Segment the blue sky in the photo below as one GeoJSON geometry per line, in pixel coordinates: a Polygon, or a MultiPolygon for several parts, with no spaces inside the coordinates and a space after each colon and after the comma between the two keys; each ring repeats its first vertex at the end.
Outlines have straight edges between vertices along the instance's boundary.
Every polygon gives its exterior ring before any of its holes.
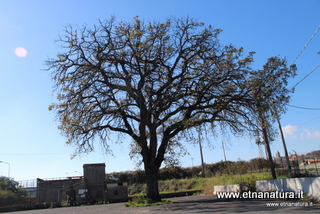
{"type": "MultiPolygon", "coordinates": [[[[177,0],[148,1],[144,0],[120,0],[116,1],[104,0],[57,0],[53,1],[33,0],[0,0],[0,161],[10,162],[10,176],[18,180],[72,176],[82,174],[82,164],[106,162],[107,172],[133,170],[135,167],[129,157],[128,143],[110,145],[114,152],[114,156],[104,154],[102,146],[97,141],[94,152],[69,160],[75,148],[64,144],[65,139],[60,135],[54,113],[48,111],[48,106],[55,101],[50,75],[46,72],[44,63],[48,58],[55,57],[60,50],[55,41],[62,34],[65,25],[81,26],[85,24],[92,25],[113,15],[119,20],[129,21],[137,15],[143,20],[163,20],[170,16],[183,17],[189,15],[206,24],[223,30],[220,39],[222,44],[233,44],[238,47],[244,47],[246,52],[256,51],[254,68],[260,68],[268,57],[275,56],[286,57],[289,64],[293,61],[320,25],[320,0],[299,1],[271,0],[267,1],[243,0],[227,0],[221,1],[211,0],[185,1],[177,0]],[[23,47],[27,52],[27,56],[14,53],[17,47],[23,47]]],[[[288,111],[281,119],[289,152],[301,154],[320,149],[320,110],[306,110],[288,107],[288,111]]],[[[231,137],[225,138],[219,137],[210,139],[211,145],[204,144],[204,162],[213,163],[224,159],[220,141],[226,142],[226,154],[228,160],[248,160],[259,156],[258,148],[250,137],[237,138],[231,137]]],[[[290,105],[313,108],[320,108],[319,90],[320,92],[320,67],[297,86],[290,105]]],[[[318,32],[296,61],[298,75],[288,83],[291,88],[320,63],[320,34],[318,32]]],[[[181,166],[200,165],[199,148],[194,145],[186,144],[190,155],[181,158],[181,166]]],[[[279,138],[270,146],[274,156],[277,150],[283,156],[283,148],[279,138]]],[[[8,175],[8,164],[0,163],[0,175],[8,175]]]]}

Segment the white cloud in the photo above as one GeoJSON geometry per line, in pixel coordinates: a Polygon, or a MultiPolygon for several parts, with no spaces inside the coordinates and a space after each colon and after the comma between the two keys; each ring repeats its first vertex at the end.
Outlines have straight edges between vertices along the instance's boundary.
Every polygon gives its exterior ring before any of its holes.
{"type": "Polygon", "coordinates": [[[303,141],[304,140],[309,140],[320,139],[320,130],[311,129],[313,130],[308,129],[304,129],[301,131],[298,130],[298,126],[293,126],[289,124],[283,127],[282,126],[282,130],[285,135],[285,137],[292,139],[296,139],[295,140],[299,139],[303,141]],[[296,132],[300,131],[299,132],[299,133],[296,132]]]}
{"type": "Polygon", "coordinates": [[[301,132],[300,138],[301,140],[312,139],[319,139],[320,137],[320,131],[311,131],[307,129],[305,129],[304,129],[302,134],[301,132]]]}
{"type": "Polygon", "coordinates": [[[294,135],[297,130],[297,127],[299,126],[293,126],[289,124],[283,127],[282,128],[283,133],[286,135],[290,136],[294,135]]]}

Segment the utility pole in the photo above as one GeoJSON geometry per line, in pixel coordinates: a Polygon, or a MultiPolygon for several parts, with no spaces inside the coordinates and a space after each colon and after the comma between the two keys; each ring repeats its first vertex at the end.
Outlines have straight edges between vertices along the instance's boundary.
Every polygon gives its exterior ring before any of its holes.
{"type": "Polygon", "coordinates": [[[200,152],[201,161],[202,171],[203,176],[204,174],[204,168],[203,155],[202,150],[201,139],[200,135],[201,137],[200,129],[198,132],[198,137],[200,152]]]}
{"type": "Polygon", "coordinates": [[[289,160],[287,149],[284,136],[283,133],[280,121],[278,115],[276,115],[276,117],[278,124],[279,130],[281,137],[282,142],[284,150],[286,162],[288,167],[288,170],[290,178],[293,178],[292,170],[290,161],[289,160]]]}
{"type": "MultiPolygon", "coordinates": [[[[290,179],[291,178],[293,178],[293,176],[291,164],[289,160],[289,158],[287,149],[284,136],[283,133],[282,128],[279,117],[278,113],[276,109],[277,108],[271,108],[271,113],[274,114],[278,124],[278,128],[280,133],[281,138],[283,147],[284,148],[284,152],[287,166],[288,166],[288,171],[290,179]]],[[[272,105],[273,103],[274,101],[271,97],[272,101],[272,105]]],[[[275,107],[274,106],[274,105],[271,106],[275,107]]]]}
{"type": "Polygon", "coordinates": [[[274,165],[271,152],[270,146],[267,134],[266,128],[264,127],[262,127],[263,138],[265,143],[267,154],[268,160],[269,158],[269,163],[271,171],[272,177],[273,179],[277,179],[274,165]]]}
{"type": "MultiPolygon", "coordinates": [[[[314,155],[314,162],[317,174],[318,177],[319,175],[318,174],[317,161],[316,157],[314,155]]],[[[319,52],[320,52],[320,51],[319,50],[319,52]]]]}
{"type": "MultiPolygon", "coordinates": [[[[267,156],[268,160],[269,158],[269,163],[272,176],[273,179],[277,179],[274,165],[271,152],[269,141],[266,128],[265,121],[263,117],[262,113],[258,108],[258,111],[260,123],[262,130],[263,140],[264,140],[267,156]]],[[[259,107],[260,107],[259,103],[258,106],[259,107]]]]}
{"type": "Polygon", "coordinates": [[[300,174],[299,160],[297,153],[295,150],[291,150],[295,153],[296,159],[295,164],[297,168],[297,172],[300,174]]]}

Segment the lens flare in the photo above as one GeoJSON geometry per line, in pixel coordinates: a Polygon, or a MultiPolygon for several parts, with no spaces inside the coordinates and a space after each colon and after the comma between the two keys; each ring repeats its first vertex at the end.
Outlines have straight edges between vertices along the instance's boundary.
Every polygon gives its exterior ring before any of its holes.
{"type": "Polygon", "coordinates": [[[26,49],[22,47],[19,47],[15,49],[15,54],[19,57],[26,57],[27,55],[27,50],[26,49]]]}

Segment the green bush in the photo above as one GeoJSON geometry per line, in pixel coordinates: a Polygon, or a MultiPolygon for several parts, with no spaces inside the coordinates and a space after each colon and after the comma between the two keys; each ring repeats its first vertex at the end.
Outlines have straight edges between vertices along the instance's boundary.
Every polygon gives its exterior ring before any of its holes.
{"type": "Polygon", "coordinates": [[[2,176],[1,178],[0,176],[0,206],[9,206],[16,205],[22,202],[25,197],[27,194],[26,190],[22,189],[24,188],[19,187],[18,182],[14,181],[13,179],[2,176]]]}
{"type": "Polygon", "coordinates": [[[8,190],[0,190],[0,206],[9,206],[13,205],[17,203],[18,198],[15,194],[15,193],[8,190]]]}
{"type": "MultiPolygon", "coordinates": [[[[241,184],[244,188],[245,191],[249,190],[254,191],[255,189],[255,181],[260,180],[272,179],[271,173],[251,173],[249,174],[229,175],[215,176],[203,178],[203,177],[188,179],[174,179],[162,181],[159,181],[159,189],[160,193],[176,192],[192,190],[204,190],[205,193],[212,194],[214,185],[218,185],[241,184]]],[[[130,184],[129,187],[129,195],[146,195],[146,184],[130,184]]]]}
{"type": "Polygon", "coordinates": [[[146,194],[146,184],[133,183],[129,185],[128,188],[128,194],[131,195],[142,194],[146,194]]]}
{"type": "MultiPolygon", "coordinates": [[[[216,163],[210,164],[205,164],[204,177],[218,176],[223,175],[236,175],[249,173],[260,172],[265,172],[269,170],[269,163],[267,159],[261,158],[254,158],[249,161],[245,161],[241,160],[237,161],[221,161],[216,163]]],[[[178,166],[172,166],[170,167],[165,167],[160,169],[158,175],[158,180],[187,179],[194,178],[203,177],[202,170],[202,166],[185,167],[185,168],[178,166]]],[[[146,181],[145,171],[141,170],[134,171],[116,172],[106,174],[107,181],[111,182],[115,181],[122,182],[128,182],[129,185],[134,184],[144,184],[146,181]]],[[[174,187],[170,188],[174,190],[174,187]]]]}

